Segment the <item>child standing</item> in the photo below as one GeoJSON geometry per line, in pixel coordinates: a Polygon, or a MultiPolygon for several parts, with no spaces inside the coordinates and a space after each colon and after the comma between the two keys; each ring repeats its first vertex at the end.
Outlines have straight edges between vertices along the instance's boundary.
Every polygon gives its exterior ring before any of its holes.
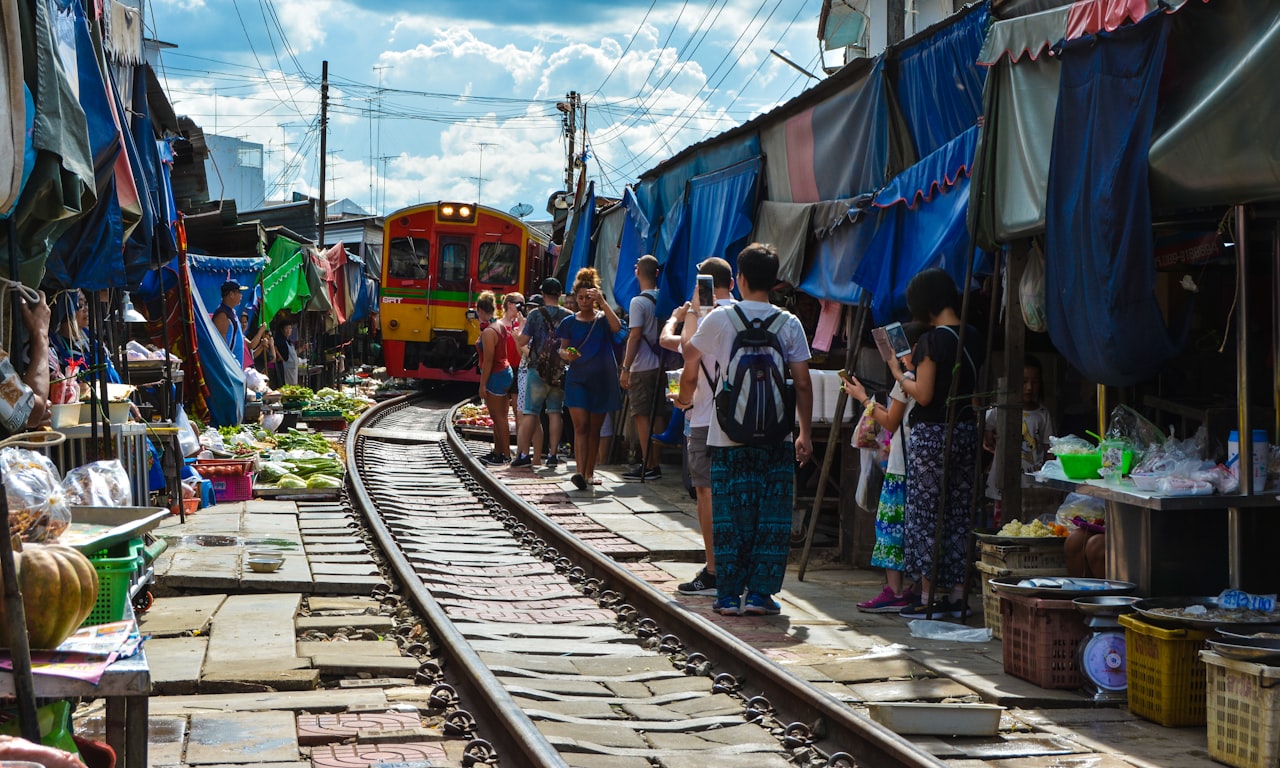
{"type": "MultiPolygon", "coordinates": [[[[1050,412],[1041,402],[1043,375],[1041,363],[1034,356],[1027,356],[1023,370],[1021,444],[1020,451],[1024,490],[1030,484],[1025,474],[1039,470],[1045,462],[1050,437],[1053,433],[1053,421],[1050,412]]],[[[1005,522],[1001,497],[1004,485],[1000,463],[996,461],[988,475],[986,493],[987,497],[994,500],[994,524],[997,528],[1005,522]]],[[[997,408],[989,408],[985,415],[983,447],[993,454],[997,452],[996,428],[997,424],[997,408]]]]}

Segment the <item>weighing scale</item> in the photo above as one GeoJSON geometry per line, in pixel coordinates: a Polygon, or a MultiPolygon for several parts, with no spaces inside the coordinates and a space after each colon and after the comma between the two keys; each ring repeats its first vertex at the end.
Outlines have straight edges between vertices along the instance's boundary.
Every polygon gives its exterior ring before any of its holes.
{"type": "Polygon", "coordinates": [[[1081,641],[1078,652],[1078,664],[1085,681],[1085,692],[1091,694],[1094,701],[1100,703],[1122,703],[1127,701],[1127,675],[1125,633],[1118,621],[1119,615],[1130,611],[1139,598],[1123,596],[1097,596],[1073,599],[1073,605],[1087,617],[1086,623],[1093,633],[1081,641]]]}

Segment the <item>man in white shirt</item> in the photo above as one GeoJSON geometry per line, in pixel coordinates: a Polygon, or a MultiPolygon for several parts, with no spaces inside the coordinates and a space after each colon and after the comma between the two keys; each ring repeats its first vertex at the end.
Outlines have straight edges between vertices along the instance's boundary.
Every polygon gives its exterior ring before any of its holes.
{"type": "MultiPolygon", "coordinates": [[[[713,537],[711,462],[707,444],[708,429],[714,415],[713,396],[718,384],[706,369],[699,366],[700,385],[693,395],[692,404],[686,415],[688,430],[685,446],[685,464],[691,486],[694,490],[698,520],[704,543],[707,564],[690,582],[679,584],[676,591],[689,595],[717,595],[713,537]]],[[[664,327],[661,337],[664,347],[673,336],[681,350],[686,347],[696,331],[702,308],[695,290],[692,302],[677,308],[664,327]],[[684,323],[679,336],[675,336],[675,326],[684,323]]],[[[723,258],[711,257],[698,265],[698,274],[712,276],[716,306],[733,304],[732,293],[733,281],[731,266],[723,258]]],[[[706,307],[704,311],[709,312],[715,307],[706,307]]]]}
{"type": "Polygon", "coordinates": [[[773,615],[781,611],[773,597],[781,588],[789,555],[795,463],[811,459],[812,386],[807,363],[811,356],[802,325],[796,317],[768,303],[768,291],[777,283],[778,259],[772,246],[752,243],[739,254],[737,284],[744,299],[736,305],[718,307],[702,320],[684,351],[685,365],[675,406],[688,409],[699,386],[706,386],[700,370],[704,365],[718,385],[730,362],[738,331],[731,313],[742,313],[749,321],[762,320],[773,327],[795,390],[795,415],[799,429],[793,445],[785,438],[771,445],[742,445],[728,438],[720,422],[721,413],[709,420],[707,442],[711,460],[713,536],[718,599],[712,609],[723,615],[773,615]],[[780,325],[771,321],[778,312],[785,315],[780,325]]]}
{"type": "Polygon", "coordinates": [[[659,447],[651,442],[652,434],[664,427],[653,423],[661,398],[659,394],[663,373],[658,355],[659,324],[656,316],[658,261],[651,255],[644,255],[637,260],[635,275],[642,290],[629,304],[628,315],[629,328],[623,361],[619,368],[619,385],[629,392],[628,405],[641,451],[642,461],[638,467],[621,475],[623,479],[644,481],[661,479],[659,447]]]}

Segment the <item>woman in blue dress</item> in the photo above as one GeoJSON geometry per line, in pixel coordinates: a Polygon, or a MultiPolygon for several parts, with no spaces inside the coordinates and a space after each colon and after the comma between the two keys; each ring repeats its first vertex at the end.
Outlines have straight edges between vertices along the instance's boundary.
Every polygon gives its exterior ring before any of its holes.
{"type": "Polygon", "coordinates": [[[578,471],[570,478],[577,488],[582,489],[601,482],[593,476],[605,416],[621,408],[621,394],[618,383],[618,371],[613,339],[621,327],[621,321],[611,306],[602,297],[598,274],[594,268],[582,268],[577,274],[573,289],[578,310],[576,314],[564,319],[557,328],[555,336],[561,340],[560,356],[568,365],[564,383],[564,400],[573,422],[575,463],[578,471]]]}

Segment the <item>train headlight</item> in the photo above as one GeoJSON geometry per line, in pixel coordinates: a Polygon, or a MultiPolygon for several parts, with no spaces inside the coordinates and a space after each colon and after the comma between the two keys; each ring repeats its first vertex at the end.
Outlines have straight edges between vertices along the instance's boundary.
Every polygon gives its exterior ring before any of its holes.
{"type": "Polygon", "coordinates": [[[452,218],[455,214],[455,210],[453,205],[449,204],[444,204],[440,209],[442,216],[446,218],[452,218]]]}
{"type": "Polygon", "coordinates": [[[469,204],[446,202],[439,203],[438,214],[438,220],[443,222],[458,223],[474,223],[476,220],[476,210],[474,206],[469,204]]]}
{"type": "Polygon", "coordinates": [[[459,207],[458,212],[459,217],[465,219],[470,218],[471,214],[471,207],[464,205],[459,207]]]}

